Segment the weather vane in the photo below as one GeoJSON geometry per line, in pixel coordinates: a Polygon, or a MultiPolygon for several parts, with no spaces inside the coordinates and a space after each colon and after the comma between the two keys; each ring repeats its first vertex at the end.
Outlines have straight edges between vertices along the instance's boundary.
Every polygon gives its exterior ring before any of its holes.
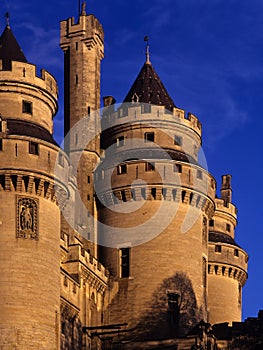
{"type": "Polygon", "coordinates": [[[6,23],[9,28],[10,25],[10,16],[9,12],[6,12],[5,15],[6,19],[6,23]]]}
{"type": "Polygon", "coordinates": [[[149,42],[149,38],[150,37],[146,36],[145,35],[144,40],[147,44],[146,45],[146,63],[150,63],[150,55],[149,42]]]}

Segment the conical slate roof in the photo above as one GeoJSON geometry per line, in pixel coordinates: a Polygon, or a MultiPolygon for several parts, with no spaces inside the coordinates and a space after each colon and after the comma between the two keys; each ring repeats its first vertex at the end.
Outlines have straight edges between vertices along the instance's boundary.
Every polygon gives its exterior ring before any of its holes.
{"type": "Polygon", "coordinates": [[[165,106],[166,109],[172,111],[175,105],[164,86],[161,80],[150,62],[148,60],[143,66],[136,79],[124,100],[124,102],[131,102],[148,103],[156,105],[160,105],[165,106]]]}
{"type": "Polygon", "coordinates": [[[8,24],[4,30],[0,38],[0,57],[3,61],[3,68],[8,70],[11,66],[11,61],[14,61],[27,62],[27,60],[10,28],[8,24]]]}

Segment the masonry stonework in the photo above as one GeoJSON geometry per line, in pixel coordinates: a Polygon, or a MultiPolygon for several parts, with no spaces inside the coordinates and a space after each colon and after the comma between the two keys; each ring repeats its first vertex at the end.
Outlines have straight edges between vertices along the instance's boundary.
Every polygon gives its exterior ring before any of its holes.
{"type": "Polygon", "coordinates": [[[122,104],[118,105],[112,96],[103,97],[104,107],[100,112],[100,67],[104,52],[104,35],[102,26],[94,15],[87,15],[84,2],[78,19],[70,18],[60,22],[60,45],[64,53],[64,119],[65,151],[59,147],[53,137],[53,119],[58,109],[58,91],[55,78],[44,69],[38,77],[35,65],[28,63],[8,24],[0,38],[0,284],[0,348],[25,350],[142,349],[192,349],[207,342],[214,348],[224,348],[209,331],[211,324],[241,321],[242,303],[242,290],[247,278],[248,255],[235,241],[237,210],[232,201],[231,175],[223,175],[219,197],[215,178],[197,161],[202,142],[202,125],[196,116],[177,107],[164,87],[151,62],[148,48],[145,62],[122,104]]]}

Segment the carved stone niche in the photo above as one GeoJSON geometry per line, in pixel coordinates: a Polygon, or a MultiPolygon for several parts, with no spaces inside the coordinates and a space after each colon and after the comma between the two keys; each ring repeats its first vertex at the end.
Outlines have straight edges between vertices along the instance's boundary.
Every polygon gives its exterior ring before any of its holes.
{"type": "Polygon", "coordinates": [[[61,314],[61,331],[60,335],[61,345],[60,350],[70,350],[68,349],[81,350],[82,348],[82,325],[77,311],[69,306],[62,303],[60,308],[61,314]]]}
{"type": "Polygon", "coordinates": [[[37,199],[27,198],[28,197],[23,197],[17,196],[17,228],[16,237],[19,238],[38,240],[39,236],[38,231],[38,206],[39,204],[37,199]]]}

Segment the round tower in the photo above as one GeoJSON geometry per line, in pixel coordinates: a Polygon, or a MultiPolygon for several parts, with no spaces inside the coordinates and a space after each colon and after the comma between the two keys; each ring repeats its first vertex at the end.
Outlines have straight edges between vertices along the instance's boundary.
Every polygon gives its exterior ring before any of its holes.
{"type": "Polygon", "coordinates": [[[212,324],[227,322],[240,322],[242,314],[242,289],[247,279],[247,271],[248,255],[235,241],[235,230],[237,222],[237,209],[232,203],[231,175],[225,175],[222,177],[221,198],[215,198],[216,209],[213,217],[209,222],[209,254],[208,277],[208,299],[209,321],[212,324]]]}
{"type": "Polygon", "coordinates": [[[207,249],[208,221],[214,211],[215,182],[211,175],[198,164],[197,156],[201,143],[201,124],[195,116],[189,113],[186,118],[185,112],[175,106],[149,60],[147,60],[122,105],[116,109],[109,97],[105,99],[106,105],[102,119],[102,147],[105,151],[105,157],[97,171],[96,192],[99,208],[100,257],[103,263],[110,271],[113,277],[113,286],[109,298],[108,323],[127,322],[131,328],[136,327],[133,337],[166,338],[185,333],[201,319],[206,319],[207,269],[208,254],[207,249]]]}
{"type": "MultiPolygon", "coordinates": [[[[60,211],[55,193],[54,180],[54,166],[59,150],[58,146],[52,136],[53,118],[57,110],[57,85],[55,79],[47,72],[42,69],[41,76],[37,76],[35,66],[28,63],[8,25],[0,38],[0,93],[0,222],[0,310],[0,349],[59,349],[60,277],[60,211]]],[[[66,195],[67,190],[61,182],[56,189],[66,195]]],[[[67,166],[66,157],[61,153],[61,166],[67,166]]]]}

